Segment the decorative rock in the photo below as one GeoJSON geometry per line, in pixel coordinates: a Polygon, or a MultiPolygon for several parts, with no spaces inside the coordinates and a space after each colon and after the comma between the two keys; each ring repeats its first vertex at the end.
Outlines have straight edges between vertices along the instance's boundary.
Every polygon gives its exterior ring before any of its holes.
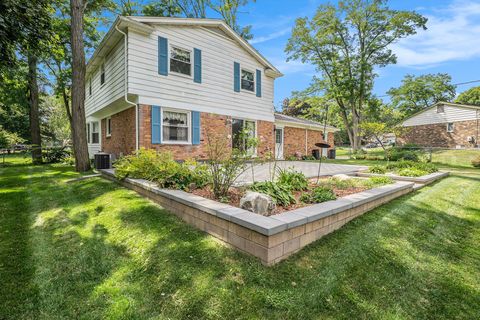
{"type": "Polygon", "coordinates": [[[273,199],[268,195],[261,193],[257,192],[247,191],[244,197],[240,198],[240,208],[265,216],[270,216],[273,210],[274,210],[275,206],[273,199]]]}
{"type": "Polygon", "coordinates": [[[347,180],[351,179],[351,177],[345,174],[335,174],[337,175],[333,175],[332,177],[337,179],[340,180],[347,180]]]}

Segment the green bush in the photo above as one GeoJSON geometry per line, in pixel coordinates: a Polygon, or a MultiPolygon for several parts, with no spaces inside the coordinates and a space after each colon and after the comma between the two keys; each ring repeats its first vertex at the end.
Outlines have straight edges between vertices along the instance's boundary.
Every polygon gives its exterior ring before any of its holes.
{"type": "Polygon", "coordinates": [[[278,168],[278,178],[277,182],[284,185],[288,186],[292,190],[300,191],[308,189],[308,181],[306,177],[302,172],[296,171],[292,168],[288,169],[284,169],[278,168]]]}
{"type": "Polygon", "coordinates": [[[301,158],[304,160],[310,160],[308,161],[316,160],[314,156],[312,155],[306,155],[301,158]]]}
{"type": "Polygon", "coordinates": [[[292,193],[292,189],[288,186],[283,184],[269,181],[263,182],[257,182],[252,185],[249,189],[253,191],[263,193],[269,195],[274,201],[278,205],[284,206],[285,207],[296,202],[295,198],[292,193]]]}
{"type": "Polygon", "coordinates": [[[289,161],[296,161],[299,159],[294,155],[290,155],[284,158],[286,159],[284,160],[289,161]]]}
{"type": "Polygon", "coordinates": [[[42,150],[42,154],[43,162],[48,163],[61,163],[68,159],[71,155],[71,152],[64,147],[52,147],[50,148],[43,148],[42,150]]]}
{"type": "Polygon", "coordinates": [[[374,187],[375,187],[388,184],[392,184],[394,181],[391,177],[387,177],[379,176],[377,177],[370,177],[368,180],[373,188],[374,187]]]}
{"type": "Polygon", "coordinates": [[[348,179],[339,179],[334,177],[330,177],[330,178],[320,180],[319,183],[322,187],[341,189],[343,190],[351,188],[357,186],[358,182],[362,179],[354,179],[356,178],[348,179]]]}
{"type": "Polygon", "coordinates": [[[376,160],[374,161],[384,160],[384,157],[380,156],[370,155],[366,155],[365,158],[365,160],[376,160]]]}
{"type": "Polygon", "coordinates": [[[426,172],[426,174],[432,173],[438,171],[438,169],[433,163],[416,162],[405,160],[404,160],[396,162],[392,162],[386,165],[386,169],[394,171],[397,172],[402,169],[415,169],[426,172]]]}
{"type": "Polygon", "coordinates": [[[413,177],[417,177],[429,174],[426,171],[412,167],[410,168],[405,168],[399,169],[396,173],[401,176],[413,177]]]}
{"type": "Polygon", "coordinates": [[[305,193],[300,197],[300,201],[311,204],[316,203],[320,203],[331,200],[335,200],[336,196],[332,189],[328,187],[324,186],[320,186],[313,189],[312,189],[310,193],[305,193]]]}
{"type": "Polygon", "coordinates": [[[371,173],[380,174],[385,174],[387,171],[387,167],[382,165],[374,165],[369,168],[369,172],[371,173]]]}
{"type": "Polygon", "coordinates": [[[478,168],[480,168],[480,156],[477,157],[471,161],[473,167],[478,168]]]}
{"type": "Polygon", "coordinates": [[[127,177],[134,178],[140,178],[156,182],[162,188],[169,188],[186,190],[193,185],[196,187],[203,187],[210,181],[210,177],[205,165],[201,165],[192,160],[181,163],[174,161],[172,154],[168,152],[157,153],[155,150],[140,149],[137,154],[126,156],[120,159],[115,163],[116,177],[122,179],[127,177]]]}
{"type": "Polygon", "coordinates": [[[419,155],[416,151],[403,149],[395,148],[391,148],[387,153],[387,160],[392,161],[406,160],[411,161],[419,161],[419,155]]]}

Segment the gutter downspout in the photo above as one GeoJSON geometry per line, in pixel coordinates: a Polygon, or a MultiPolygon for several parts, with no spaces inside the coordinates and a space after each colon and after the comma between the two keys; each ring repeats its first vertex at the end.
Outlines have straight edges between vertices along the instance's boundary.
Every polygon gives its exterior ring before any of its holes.
{"type": "Polygon", "coordinates": [[[128,60],[128,35],[124,32],[119,29],[117,24],[116,23],[115,28],[118,32],[124,36],[124,84],[125,88],[124,97],[125,102],[135,106],[135,150],[138,151],[139,149],[139,111],[138,104],[128,100],[128,64],[127,66],[128,60]]]}

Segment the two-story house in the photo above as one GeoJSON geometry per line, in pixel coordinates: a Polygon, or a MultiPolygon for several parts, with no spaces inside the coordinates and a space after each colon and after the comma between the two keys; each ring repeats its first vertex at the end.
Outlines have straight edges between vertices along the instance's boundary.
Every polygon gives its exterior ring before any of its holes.
{"type": "Polygon", "coordinates": [[[118,17],[87,64],[86,81],[86,109],[89,156],[101,151],[117,156],[131,153],[140,148],[152,148],[171,151],[177,159],[206,158],[207,134],[223,134],[230,139],[231,147],[241,147],[243,139],[236,139],[237,133],[245,129],[260,142],[254,153],[260,157],[270,152],[280,159],[293,154],[311,154],[313,148],[327,136],[332,147],[334,127],[327,127],[327,132],[323,133],[323,126],[314,122],[275,114],[273,101],[274,95],[274,80],[283,75],[246,41],[232,30],[224,21],[212,19],[168,18],[158,17],[118,17]]]}

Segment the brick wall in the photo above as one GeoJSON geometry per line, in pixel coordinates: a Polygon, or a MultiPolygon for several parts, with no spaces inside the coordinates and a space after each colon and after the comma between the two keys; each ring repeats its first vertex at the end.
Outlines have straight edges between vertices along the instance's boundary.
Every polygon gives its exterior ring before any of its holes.
{"type": "Polygon", "coordinates": [[[401,136],[397,137],[397,145],[403,145],[407,143],[411,143],[427,147],[434,147],[455,148],[456,146],[469,147],[474,147],[474,144],[468,143],[467,138],[469,136],[474,136],[478,144],[479,133],[480,127],[477,126],[477,120],[472,120],[470,121],[454,122],[454,128],[453,132],[447,132],[447,123],[423,125],[407,127],[405,132],[401,136]]]}
{"type": "MultiPolygon", "coordinates": [[[[324,142],[323,136],[323,132],[314,130],[298,128],[290,127],[284,127],[284,157],[295,155],[296,151],[303,155],[312,155],[312,150],[319,149],[314,143],[324,142]]],[[[328,135],[328,143],[334,148],[334,135],[330,132],[328,135]]]]}
{"type": "Polygon", "coordinates": [[[111,137],[106,137],[106,119],[101,119],[101,133],[102,151],[105,152],[114,154],[118,157],[121,153],[125,155],[132,153],[135,149],[135,106],[111,116],[111,137]]]}
{"type": "Polygon", "coordinates": [[[259,144],[257,148],[257,156],[262,157],[268,156],[273,157],[274,153],[275,144],[274,139],[275,139],[274,134],[274,123],[265,121],[257,121],[257,136],[259,140],[259,144]]]}

